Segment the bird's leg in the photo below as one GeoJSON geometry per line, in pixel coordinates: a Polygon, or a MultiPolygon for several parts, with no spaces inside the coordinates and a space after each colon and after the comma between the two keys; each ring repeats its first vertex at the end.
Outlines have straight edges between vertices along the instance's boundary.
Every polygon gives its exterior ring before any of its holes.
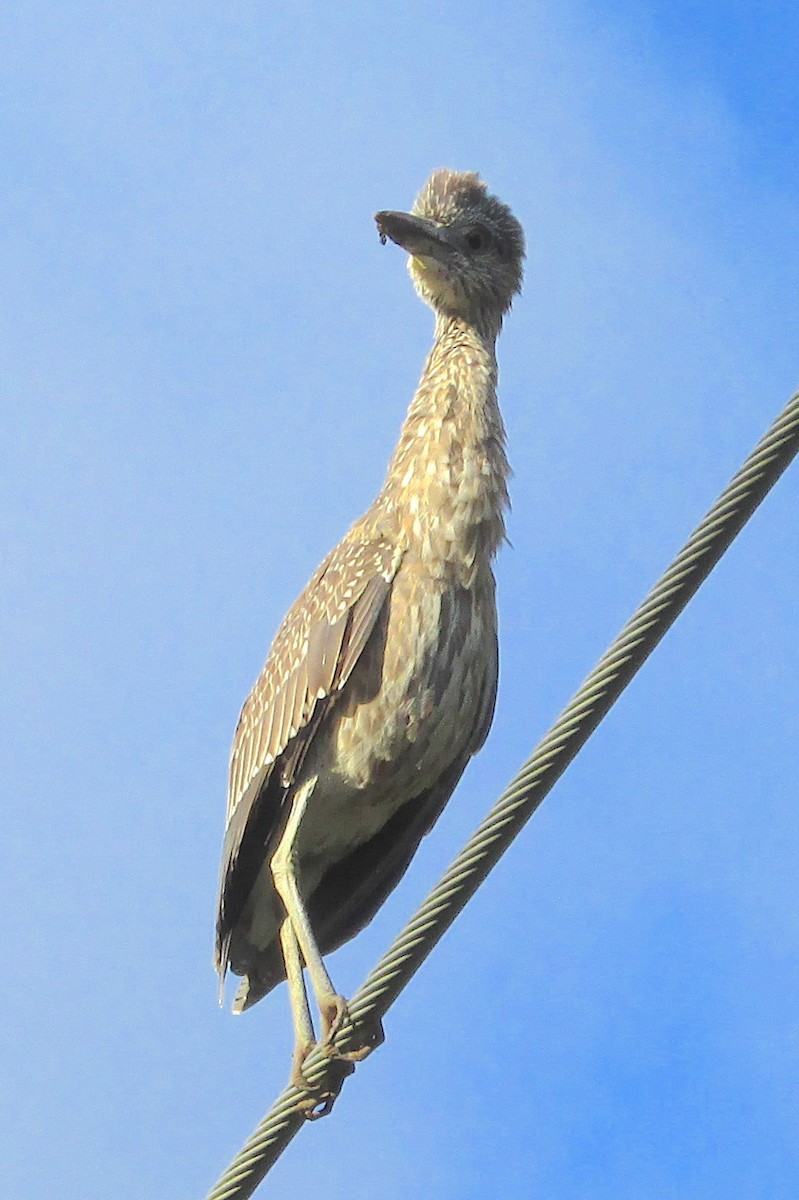
{"type": "Polygon", "coordinates": [[[329,1046],[348,1015],[345,999],[335,990],[320,953],[297,882],[295,846],[300,824],[315,783],[315,778],[300,788],[294,797],[288,821],[271,860],[270,866],[276,890],[284,906],[287,917],[290,921],[308,970],[322,1020],[322,1043],[329,1046]]]}
{"type": "Polygon", "coordinates": [[[307,1082],[302,1072],[302,1064],[315,1044],[315,1037],[303,974],[303,965],[299,944],[289,918],[285,918],[280,929],[280,940],[286,972],[295,1034],[295,1043],[290,1080],[291,1084],[298,1088],[307,1088],[307,1082]]]}
{"type": "Polygon", "coordinates": [[[314,1031],[303,974],[303,963],[300,946],[290,920],[287,916],[280,927],[280,939],[285,965],[295,1031],[295,1042],[290,1079],[290,1085],[307,1094],[300,1106],[308,1120],[313,1120],[329,1114],[342,1087],[344,1080],[355,1068],[347,1062],[342,1062],[332,1076],[328,1073],[323,1085],[313,1085],[304,1074],[303,1067],[305,1060],[315,1044],[314,1031]]]}
{"type": "MultiPolygon", "coordinates": [[[[301,954],[309,973],[321,1017],[321,1042],[330,1054],[349,1065],[364,1058],[384,1040],[382,1025],[378,1019],[375,1028],[370,1028],[361,1042],[350,1049],[341,1052],[334,1047],[335,1036],[349,1018],[347,1003],[344,997],[335,990],[322,958],[297,881],[296,842],[300,825],[315,783],[313,778],[299,789],[293,799],[289,818],[270,863],[274,884],[286,912],[285,925],[290,924],[292,939],[299,952],[291,945],[287,956],[281,927],[281,941],[283,945],[290,990],[292,986],[289,974],[289,956],[301,954]]],[[[299,1029],[312,1028],[309,1014],[301,1027],[299,1014],[294,1016],[297,1035],[294,1070],[299,1067],[299,1029]]],[[[307,999],[303,987],[302,993],[307,1014],[307,999]]]]}

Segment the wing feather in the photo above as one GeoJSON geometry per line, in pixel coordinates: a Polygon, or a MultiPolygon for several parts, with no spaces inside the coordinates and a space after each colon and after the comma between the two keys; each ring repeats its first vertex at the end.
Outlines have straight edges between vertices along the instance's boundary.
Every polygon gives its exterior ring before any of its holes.
{"type": "Polygon", "coordinates": [[[347,625],[348,610],[343,615],[331,622],[325,619],[313,621],[309,635],[307,668],[311,697],[321,699],[328,695],[332,689],[342,643],[347,625]]]}
{"type": "Polygon", "coordinates": [[[378,615],[384,604],[390,588],[390,581],[382,575],[374,575],[367,583],[362,593],[352,608],[345,638],[341,648],[337,670],[337,680],[347,678],[360,655],[374,627],[378,615]]]}
{"type": "Polygon", "coordinates": [[[275,696],[271,709],[271,729],[266,749],[270,758],[275,759],[284,741],[284,732],[283,727],[286,702],[286,684],[284,683],[275,696]]]}
{"type": "Polygon", "coordinates": [[[303,665],[304,659],[297,666],[290,676],[286,684],[283,717],[280,739],[281,743],[288,744],[296,735],[298,731],[294,721],[294,715],[297,702],[298,689],[305,684],[300,677],[305,673],[300,669],[303,665]]]}
{"type": "Polygon", "coordinates": [[[288,716],[288,734],[289,740],[295,737],[305,723],[305,714],[308,698],[308,671],[307,656],[300,661],[294,676],[294,683],[292,703],[288,716]]]}

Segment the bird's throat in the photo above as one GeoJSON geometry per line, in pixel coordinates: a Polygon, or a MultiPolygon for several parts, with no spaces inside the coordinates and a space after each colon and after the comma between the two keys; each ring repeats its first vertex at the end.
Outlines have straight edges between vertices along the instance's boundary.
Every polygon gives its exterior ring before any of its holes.
{"type": "Polygon", "coordinates": [[[399,520],[406,547],[425,560],[433,571],[448,573],[454,571],[464,583],[470,580],[475,563],[493,555],[503,538],[509,468],[504,448],[505,434],[496,394],[497,372],[494,335],[458,318],[438,316],[435,341],[407,416],[390,466],[384,493],[399,520]]]}

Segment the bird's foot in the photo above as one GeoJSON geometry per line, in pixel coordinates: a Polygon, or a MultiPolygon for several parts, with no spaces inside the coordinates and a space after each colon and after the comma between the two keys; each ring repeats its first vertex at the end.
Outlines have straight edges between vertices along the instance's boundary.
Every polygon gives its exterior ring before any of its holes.
{"type": "Polygon", "coordinates": [[[312,1086],[303,1071],[304,1062],[317,1044],[312,1040],[300,1041],[296,1043],[292,1059],[292,1064],[289,1084],[299,1090],[312,1090],[312,1086]]]}
{"type": "Polygon", "coordinates": [[[375,1016],[367,1022],[359,1023],[355,1026],[355,1044],[352,1049],[346,1046],[338,1053],[338,1057],[349,1063],[360,1062],[383,1044],[385,1040],[385,1033],[382,1022],[379,1017],[375,1016]]]}
{"type": "Polygon", "coordinates": [[[359,1023],[354,1026],[353,1034],[348,1040],[351,1046],[346,1043],[341,1049],[335,1046],[334,1039],[343,1026],[351,1020],[347,1003],[344,997],[338,994],[333,994],[320,1003],[323,1030],[322,1045],[332,1057],[350,1063],[362,1061],[385,1041],[385,1034],[380,1018],[376,1017],[367,1023],[359,1023]]]}
{"type": "Polygon", "coordinates": [[[382,1022],[377,1018],[367,1024],[356,1026],[342,1049],[337,1048],[334,1040],[337,1034],[350,1019],[346,1000],[341,995],[331,994],[320,1002],[323,1035],[318,1046],[328,1058],[322,1079],[315,1082],[310,1079],[305,1069],[307,1059],[318,1043],[311,1040],[301,1040],[296,1045],[293,1057],[290,1084],[305,1095],[297,1103],[307,1120],[315,1120],[330,1113],[347,1077],[354,1072],[356,1063],[364,1059],[385,1040],[382,1022]]]}
{"type": "Polygon", "coordinates": [[[314,1082],[305,1074],[304,1067],[306,1060],[317,1043],[311,1042],[297,1043],[293,1057],[290,1084],[306,1095],[299,1101],[298,1107],[307,1120],[316,1120],[330,1113],[346,1078],[355,1071],[354,1065],[347,1061],[331,1058],[326,1065],[324,1077],[321,1081],[314,1082]]]}

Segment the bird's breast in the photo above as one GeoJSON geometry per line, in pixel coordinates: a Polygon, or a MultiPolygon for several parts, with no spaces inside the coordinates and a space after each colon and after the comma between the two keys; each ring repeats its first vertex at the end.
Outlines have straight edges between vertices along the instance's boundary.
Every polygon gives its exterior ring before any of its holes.
{"type": "Polygon", "coordinates": [[[406,560],[397,574],[385,612],[332,713],[327,733],[308,768],[317,775],[316,791],[300,838],[312,857],[340,856],[349,848],[372,837],[401,805],[429,790],[455,761],[470,753],[486,704],[493,704],[497,670],[494,580],[488,567],[469,588],[431,579],[421,563],[406,560]]]}

